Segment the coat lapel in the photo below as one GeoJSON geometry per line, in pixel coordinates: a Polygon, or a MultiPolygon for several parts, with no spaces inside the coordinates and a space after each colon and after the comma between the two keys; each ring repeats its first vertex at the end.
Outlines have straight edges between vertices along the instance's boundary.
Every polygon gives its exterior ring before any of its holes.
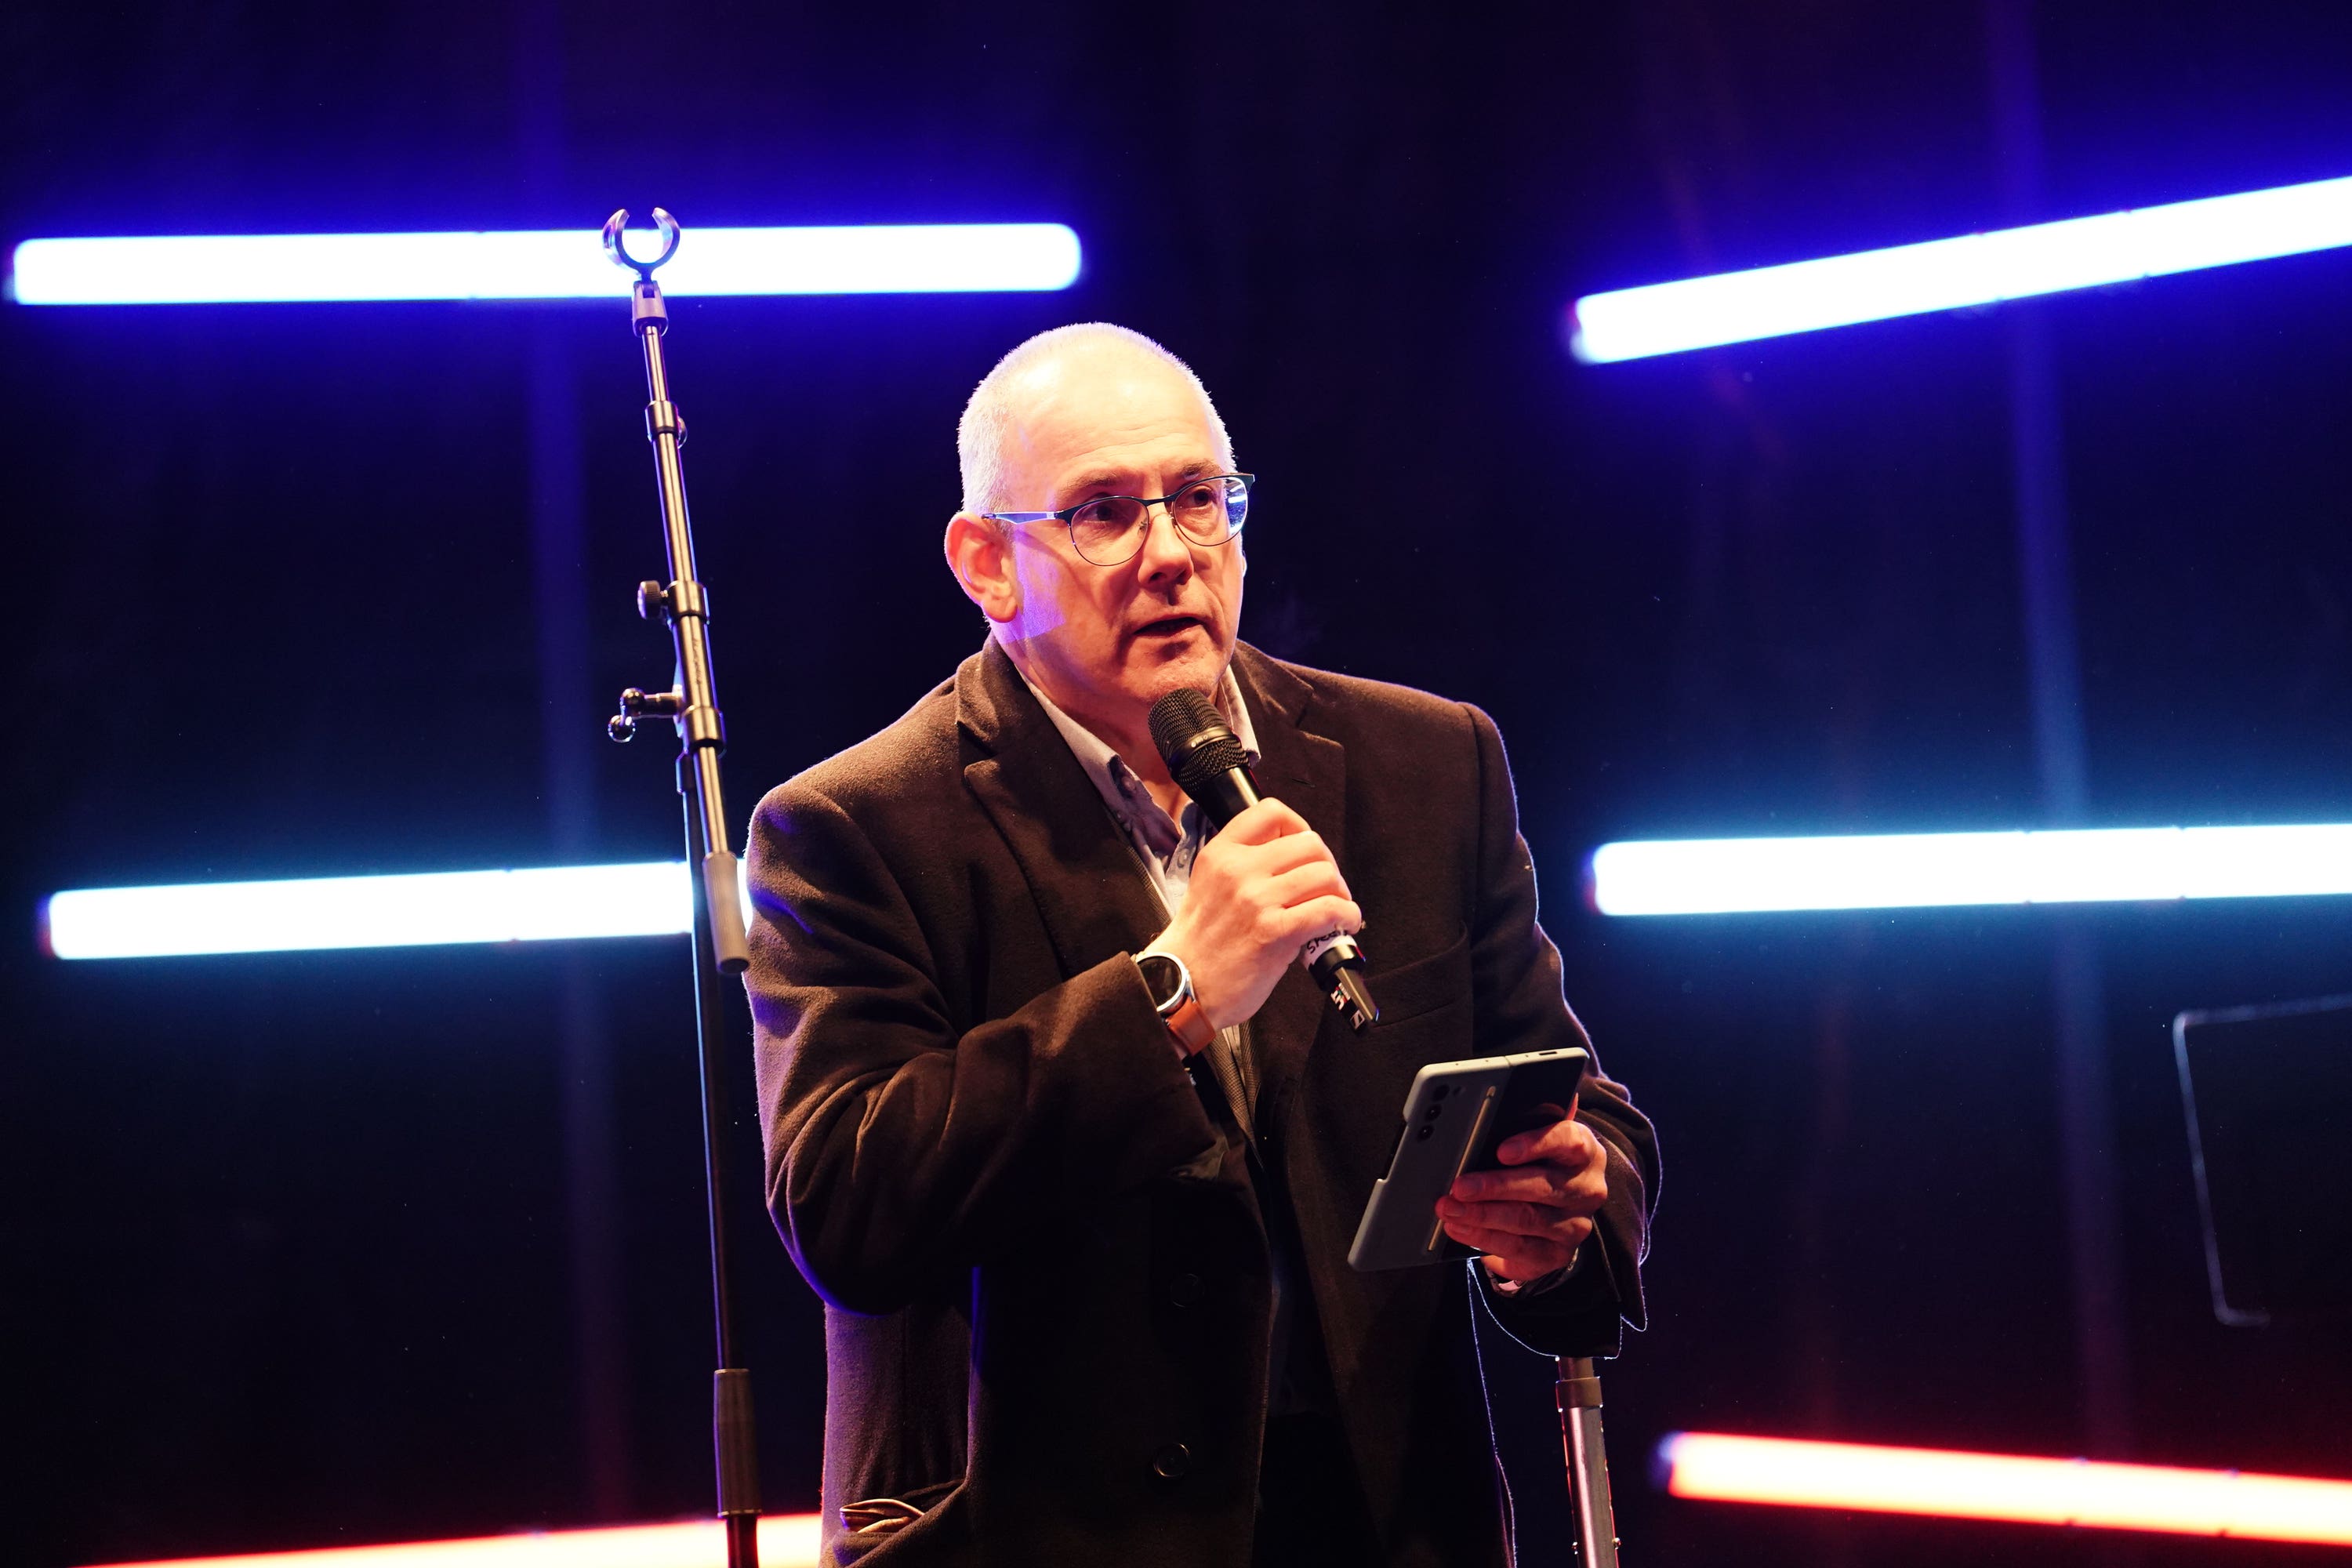
{"type": "MultiPolygon", "coordinates": [[[[1312,689],[1283,667],[1244,644],[1238,647],[1234,667],[1250,709],[1261,753],[1256,780],[1261,793],[1288,804],[1323,837],[1345,875],[1349,869],[1346,841],[1346,756],[1343,745],[1311,730],[1312,689]]],[[[1328,1002],[1304,972],[1294,967],[1278,982],[1251,1025],[1251,1042],[1257,1066],[1259,1125],[1279,1125],[1280,1106],[1300,1079],[1310,1048],[1332,1015],[1328,1002]]]]}
{"type": "Polygon", "coordinates": [[[1139,951],[1161,931],[1165,921],[1148,879],[1085,771],[999,646],[992,639],[981,654],[964,663],[957,674],[959,724],[982,753],[963,768],[964,781],[1019,862],[1066,979],[1123,952],[1139,951]]]}

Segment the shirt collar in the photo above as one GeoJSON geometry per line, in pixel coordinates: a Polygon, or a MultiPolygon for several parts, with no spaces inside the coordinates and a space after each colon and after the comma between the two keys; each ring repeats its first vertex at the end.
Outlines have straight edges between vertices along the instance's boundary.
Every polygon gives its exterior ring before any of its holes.
{"type": "MultiPolygon", "coordinates": [[[[1014,668],[1072,752],[1112,814],[1164,860],[1181,840],[1182,828],[1159,806],[1126,762],[1111,747],[1059,708],[1015,664],[1014,668]]],[[[1230,662],[1213,697],[1219,714],[1234,731],[1254,768],[1261,756],[1248,709],[1230,662]]]]}

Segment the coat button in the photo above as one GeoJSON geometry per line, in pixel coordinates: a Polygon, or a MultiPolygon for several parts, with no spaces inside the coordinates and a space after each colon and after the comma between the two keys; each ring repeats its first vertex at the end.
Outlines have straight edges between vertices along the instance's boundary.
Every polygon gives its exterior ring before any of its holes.
{"type": "Polygon", "coordinates": [[[1180,1307],[1191,1307],[1199,1303],[1203,1297],[1202,1280],[1197,1274],[1187,1272],[1176,1275],[1170,1282],[1169,1296],[1171,1302],[1180,1307]]]}
{"type": "Polygon", "coordinates": [[[1172,1443],[1162,1447],[1155,1454],[1151,1467],[1154,1474],[1164,1479],[1177,1479],[1186,1474],[1191,1468],[1192,1455],[1187,1446],[1181,1443],[1172,1443]]]}

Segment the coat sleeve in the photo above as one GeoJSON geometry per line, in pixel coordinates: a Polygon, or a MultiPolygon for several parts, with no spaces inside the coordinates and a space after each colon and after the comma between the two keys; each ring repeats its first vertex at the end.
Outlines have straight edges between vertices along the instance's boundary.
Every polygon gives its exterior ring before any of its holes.
{"type": "MultiPolygon", "coordinates": [[[[1497,1054],[1591,1043],[1565,1001],[1559,952],[1539,925],[1533,860],[1519,829],[1514,790],[1499,731],[1486,714],[1472,706],[1480,780],[1478,899],[1471,918],[1476,1037],[1483,1048],[1497,1054]]],[[[1579,1100],[1578,1119],[1598,1137],[1606,1151],[1609,1196],[1577,1268],[1555,1287],[1509,1297],[1487,1292],[1499,1322],[1532,1349],[1554,1355],[1616,1354],[1621,1320],[1639,1330],[1646,1323],[1640,1276],[1659,1172],[1655,1131],[1622,1086],[1601,1073],[1597,1052],[1579,1100]]]]}
{"type": "Polygon", "coordinates": [[[906,895],[903,877],[835,800],[797,782],[772,792],[753,820],[748,865],[754,906],[747,985],[754,1014],[769,1208],[803,1277],[835,1306],[867,1314],[893,1311],[994,1257],[1069,1244],[1121,1195],[1214,1147],[1215,1135],[1130,958],[1119,954],[1049,989],[1007,1016],[958,1029],[942,994],[929,941],[906,895]]]}

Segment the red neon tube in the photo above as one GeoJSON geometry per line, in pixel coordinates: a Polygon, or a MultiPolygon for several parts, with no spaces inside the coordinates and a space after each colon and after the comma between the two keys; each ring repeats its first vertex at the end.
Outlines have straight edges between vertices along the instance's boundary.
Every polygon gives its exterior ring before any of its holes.
{"type": "MultiPolygon", "coordinates": [[[[689,1521],[427,1542],[110,1564],[105,1568],[715,1568],[726,1559],[723,1533],[716,1521],[689,1521]]],[[[811,1514],[762,1517],[758,1527],[762,1568],[815,1568],[819,1561],[819,1518],[811,1514]]]]}
{"type": "Polygon", "coordinates": [[[2352,1546],[2352,1481],[2090,1461],[1689,1433],[1665,1437],[1658,1452],[1670,1494],[1683,1498],[2352,1546]]]}

